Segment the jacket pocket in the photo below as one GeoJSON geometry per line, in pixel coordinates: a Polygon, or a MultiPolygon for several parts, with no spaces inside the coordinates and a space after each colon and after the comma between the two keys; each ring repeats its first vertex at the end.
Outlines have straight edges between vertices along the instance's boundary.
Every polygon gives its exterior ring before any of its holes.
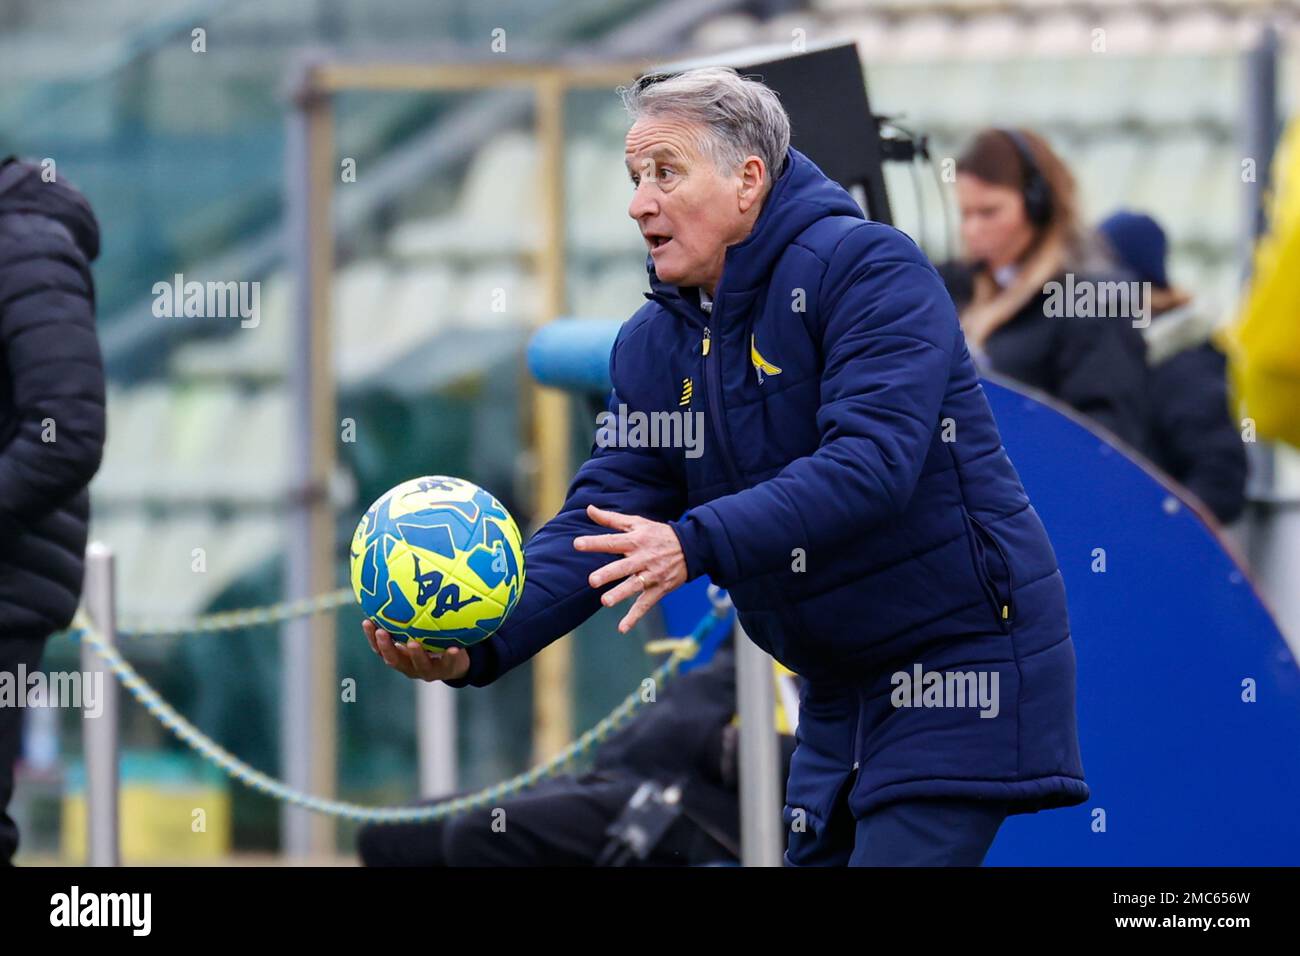
{"type": "Polygon", "coordinates": [[[1012,604],[1012,593],[1013,589],[1010,572],[1010,563],[999,541],[987,528],[963,508],[963,513],[968,527],[972,557],[977,575],[985,592],[986,599],[993,613],[998,627],[1004,632],[1009,631],[1014,612],[1012,604]]]}

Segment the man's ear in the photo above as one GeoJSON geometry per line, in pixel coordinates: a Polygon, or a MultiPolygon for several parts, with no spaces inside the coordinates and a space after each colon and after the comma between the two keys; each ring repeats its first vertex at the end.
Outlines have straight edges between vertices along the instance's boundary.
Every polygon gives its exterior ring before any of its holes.
{"type": "Polygon", "coordinates": [[[738,191],[738,208],[742,214],[747,212],[763,198],[767,179],[767,170],[763,160],[755,155],[750,155],[745,160],[741,168],[738,191]]]}

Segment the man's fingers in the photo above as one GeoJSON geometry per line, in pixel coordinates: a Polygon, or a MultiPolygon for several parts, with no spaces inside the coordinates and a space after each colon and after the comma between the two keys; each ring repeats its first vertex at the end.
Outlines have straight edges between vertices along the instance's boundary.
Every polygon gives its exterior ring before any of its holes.
{"type": "Polygon", "coordinates": [[[626,554],[635,547],[630,534],[603,534],[575,537],[573,543],[576,550],[581,551],[626,554]]]}
{"type": "Polygon", "coordinates": [[[426,681],[433,681],[438,679],[438,670],[435,666],[436,661],[432,653],[417,641],[411,640],[402,648],[406,652],[414,676],[426,681]]]}
{"type": "Polygon", "coordinates": [[[444,652],[434,663],[438,678],[443,680],[452,679],[460,660],[460,656],[466,653],[465,648],[455,647],[449,647],[444,652]]]}
{"type": "Polygon", "coordinates": [[[652,588],[642,592],[619,625],[619,631],[624,634],[628,633],[654,605],[665,592],[658,588],[652,588]]]}
{"type": "Polygon", "coordinates": [[[587,510],[588,517],[596,523],[621,531],[627,531],[634,527],[638,519],[634,516],[625,515],[615,512],[601,509],[594,505],[588,505],[587,510]]]}
{"type": "Polygon", "coordinates": [[[388,632],[375,626],[370,620],[363,621],[363,629],[372,647],[381,657],[387,665],[410,678],[430,681],[454,679],[457,667],[461,665],[461,656],[466,652],[459,648],[449,648],[440,653],[428,649],[414,639],[408,639],[405,643],[397,644],[388,632]]]}
{"type": "Polygon", "coordinates": [[[623,579],[637,572],[638,566],[633,558],[625,558],[606,564],[589,575],[589,585],[594,588],[600,588],[611,582],[623,579]]]}
{"type": "Polygon", "coordinates": [[[391,634],[379,628],[376,632],[376,642],[381,658],[390,666],[405,673],[405,667],[409,665],[405,655],[401,653],[400,648],[392,642],[391,634]]]}
{"type": "Polygon", "coordinates": [[[601,602],[606,607],[611,607],[631,597],[633,597],[642,592],[642,586],[634,575],[624,580],[619,584],[602,595],[601,602]]]}
{"type": "Polygon", "coordinates": [[[455,679],[457,668],[461,664],[462,656],[467,652],[461,647],[449,647],[440,654],[433,652],[426,652],[429,665],[427,680],[448,680],[455,679]]]}

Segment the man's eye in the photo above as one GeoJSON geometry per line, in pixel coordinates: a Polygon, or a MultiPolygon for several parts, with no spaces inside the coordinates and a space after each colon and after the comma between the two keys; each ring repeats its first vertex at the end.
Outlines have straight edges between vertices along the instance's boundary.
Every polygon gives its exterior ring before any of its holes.
{"type": "Polygon", "coordinates": [[[660,167],[658,171],[660,178],[667,176],[674,175],[674,171],[668,167],[660,167]]]}
{"type": "Polygon", "coordinates": [[[630,179],[631,183],[635,186],[639,186],[639,176],[635,174],[631,174],[630,179]]]}

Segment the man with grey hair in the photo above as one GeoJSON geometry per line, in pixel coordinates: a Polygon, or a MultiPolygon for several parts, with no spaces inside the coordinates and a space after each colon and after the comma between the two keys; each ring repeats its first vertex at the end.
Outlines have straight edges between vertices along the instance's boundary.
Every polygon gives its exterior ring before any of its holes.
{"type": "Polygon", "coordinates": [[[792,865],[978,865],[1007,815],[1075,805],[1088,799],[1075,728],[1075,662],[1062,579],[1050,542],[1008,459],[943,283],[911,239],[890,227],[868,221],[850,195],[790,144],[790,123],[774,91],[731,70],[713,68],[644,77],[622,95],[633,120],[624,148],[633,194],[629,210],[647,244],[650,299],[621,329],[610,358],[611,408],[654,414],[701,411],[709,423],[702,455],[641,444],[625,448],[603,433],[573,481],[564,508],[528,542],[526,587],[514,614],[487,640],[436,656],[363,625],[374,650],[407,676],[459,686],[488,684],[604,607],[635,598],[618,629],[626,633],[665,594],[702,574],[728,589],[748,637],[803,678],[797,739],[786,790],[787,862],[792,865]],[[1000,696],[997,701],[945,699],[944,687],[970,675],[1000,696]],[[919,676],[905,700],[896,691],[898,674],[919,676]]]}

